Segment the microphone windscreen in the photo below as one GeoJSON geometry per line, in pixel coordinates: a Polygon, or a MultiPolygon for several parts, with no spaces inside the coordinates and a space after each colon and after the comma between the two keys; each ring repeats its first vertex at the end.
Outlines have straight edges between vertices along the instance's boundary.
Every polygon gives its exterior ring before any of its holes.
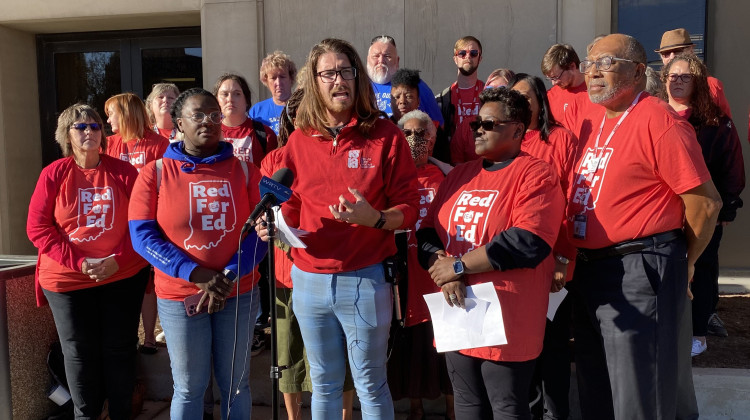
{"type": "Polygon", "coordinates": [[[281,168],[275,172],[271,178],[274,181],[288,188],[290,188],[293,183],[294,179],[294,173],[290,169],[286,168],[281,168]]]}

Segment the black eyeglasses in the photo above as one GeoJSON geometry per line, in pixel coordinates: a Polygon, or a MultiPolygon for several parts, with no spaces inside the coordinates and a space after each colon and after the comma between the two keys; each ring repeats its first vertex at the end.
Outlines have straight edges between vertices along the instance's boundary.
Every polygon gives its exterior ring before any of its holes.
{"type": "Polygon", "coordinates": [[[420,136],[424,136],[425,132],[427,131],[423,128],[419,128],[415,129],[403,129],[403,132],[406,137],[409,137],[413,135],[420,136]]]}
{"type": "Polygon", "coordinates": [[[206,122],[207,118],[211,122],[215,124],[220,124],[224,116],[219,112],[218,111],[208,114],[202,112],[198,112],[194,114],[187,117],[185,117],[198,124],[206,122]]]}
{"type": "Polygon", "coordinates": [[[684,83],[688,83],[692,81],[693,75],[691,74],[679,74],[672,73],[668,74],[667,79],[671,82],[675,82],[679,79],[680,80],[684,83]]]}
{"type": "Polygon", "coordinates": [[[97,123],[92,123],[88,124],[84,123],[76,123],[70,127],[79,131],[85,131],[87,127],[89,128],[93,131],[100,131],[101,129],[101,125],[97,123]]]}
{"type": "Polygon", "coordinates": [[[376,42],[381,42],[388,43],[396,47],[395,39],[392,37],[388,35],[379,35],[374,37],[371,41],[371,45],[375,43],[376,42]]]}
{"type": "Polygon", "coordinates": [[[594,61],[588,60],[581,61],[579,66],[579,70],[583,73],[587,73],[591,68],[595,66],[597,70],[602,71],[609,71],[612,66],[615,62],[622,61],[626,62],[635,63],[635,61],[629,59],[619,58],[611,56],[606,56],[598,59],[594,61]]]}
{"type": "Polygon", "coordinates": [[[344,68],[338,70],[327,70],[316,73],[321,79],[327,82],[334,82],[337,76],[341,76],[342,80],[352,80],[356,78],[357,73],[356,68],[352,67],[344,68]]]}
{"type": "Polygon", "coordinates": [[[478,131],[480,127],[485,131],[489,131],[493,130],[495,126],[512,123],[516,123],[519,121],[513,120],[482,120],[478,117],[477,119],[469,123],[470,128],[474,131],[478,131]]]}
{"type": "Polygon", "coordinates": [[[467,54],[472,58],[474,58],[478,57],[480,53],[479,50],[473,49],[471,50],[460,50],[455,53],[455,55],[461,58],[465,58],[467,54]]]}
{"type": "Polygon", "coordinates": [[[564,69],[566,70],[561,70],[561,72],[556,76],[550,77],[546,77],[547,80],[553,83],[559,81],[562,76],[568,69],[564,69]]]}

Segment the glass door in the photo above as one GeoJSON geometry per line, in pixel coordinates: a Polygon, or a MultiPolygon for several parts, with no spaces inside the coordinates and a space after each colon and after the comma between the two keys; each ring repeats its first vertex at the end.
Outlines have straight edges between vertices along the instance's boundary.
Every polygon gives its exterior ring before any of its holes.
{"type": "MultiPolygon", "coordinates": [[[[154,83],[165,82],[175,83],[181,90],[202,85],[202,59],[199,27],[170,29],[88,33],[77,34],[41,35],[37,38],[38,47],[39,85],[43,162],[45,166],[60,157],[60,150],[54,139],[57,116],[67,107],[78,102],[84,102],[94,107],[106,121],[104,103],[110,97],[121,92],[134,92],[143,99],[149,94],[154,83]]],[[[112,135],[110,128],[106,125],[107,135],[112,135]]]]}

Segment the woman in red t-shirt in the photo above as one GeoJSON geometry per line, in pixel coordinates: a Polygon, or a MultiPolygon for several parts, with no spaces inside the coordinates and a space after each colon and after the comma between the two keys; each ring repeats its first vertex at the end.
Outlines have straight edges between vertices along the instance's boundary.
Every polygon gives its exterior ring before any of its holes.
{"type": "MultiPolygon", "coordinates": [[[[149,122],[147,110],[140,98],[132,93],[122,93],[109,98],[105,103],[105,110],[114,135],[108,137],[106,152],[110,156],[129,162],[139,171],[148,163],[162,157],[169,143],[165,138],[153,132],[149,127],[149,122]]],[[[153,292],[153,278],[150,282],[143,299],[142,316],[144,327],[144,343],[139,348],[141,353],[151,355],[157,352],[155,330],[157,314],[156,303],[156,296],[153,292]]]]}
{"type": "Polygon", "coordinates": [[[528,392],[536,360],[541,351],[553,265],[549,255],[558,234],[563,214],[564,202],[557,175],[549,164],[522,151],[521,143],[531,118],[528,101],[518,92],[502,88],[484,90],[480,95],[482,106],[472,128],[476,133],[475,150],[483,158],[455,167],[443,181],[417,235],[419,241],[420,261],[428,270],[434,283],[440,288],[448,305],[465,308],[466,286],[487,283],[493,284],[500,303],[507,344],[469,348],[446,352],[448,373],[453,385],[456,418],[530,418],[528,392]]]}
{"type": "Polygon", "coordinates": [[[173,123],[170,112],[173,105],[180,92],[176,85],[172,83],[158,83],[153,85],[152,90],[146,99],[145,104],[151,127],[153,132],[167,138],[170,143],[178,141],[177,136],[178,132],[173,123]]]}
{"type": "MultiPolygon", "coordinates": [[[[566,193],[568,186],[568,179],[573,169],[577,139],[574,134],[554,120],[549,103],[545,86],[541,78],[523,73],[519,73],[509,82],[512,89],[524,95],[529,102],[532,116],[520,149],[552,165],[560,179],[562,191],[566,193]]],[[[535,417],[542,417],[545,410],[555,418],[567,418],[569,414],[570,353],[569,346],[571,311],[570,298],[564,298],[553,319],[546,322],[543,350],[537,361],[530,401],[534,402],[531,408],[535,417]]],[[[571,276],[573,271],[569,264],[575,258],[575,248],[568,244],[562,229],[550,258],[554,257],[555,264],[551,292],[559,293],[571,276]]],[[[565,220],[561,219],[561,230],[565,220]]]]}
{"type": "Polygon", "coordinates": [[[109,400],[109,413],[112,418],[126,419],[131,417],[131,400],[136,374],[136,352],[139,308],[149,275],[147,263],[133,251],[127,224],[129,199],[138,173],[130,164],[100,153],[108,145],[102,134],[103,121],[92,107],[77,103],[63,111],[58,119],[56,138],[64,157],[47,166],[41,173],[29,207],[27,226],[28,237],[39,250],[37,269],[37,300],[41,305],[46,297],[51,308],[62,347],[68,384],[75,408],[76,418],[99,418],[105,398],[109,400]]]}

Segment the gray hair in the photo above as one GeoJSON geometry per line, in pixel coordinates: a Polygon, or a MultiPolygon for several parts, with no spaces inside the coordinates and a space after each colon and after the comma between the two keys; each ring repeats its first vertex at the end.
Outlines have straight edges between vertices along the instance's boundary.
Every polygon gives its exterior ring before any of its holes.
{"type": "Polygon", "coordinates": [[[416,119],[423,123],[427,127],[427,131],[431,137],[435,137],[437,129],[435,125],[429,115],[422,111],[417,109],[404,114],[398,122],[399,128],[403,130],[405,123],[410,120],[416,119]]]}

